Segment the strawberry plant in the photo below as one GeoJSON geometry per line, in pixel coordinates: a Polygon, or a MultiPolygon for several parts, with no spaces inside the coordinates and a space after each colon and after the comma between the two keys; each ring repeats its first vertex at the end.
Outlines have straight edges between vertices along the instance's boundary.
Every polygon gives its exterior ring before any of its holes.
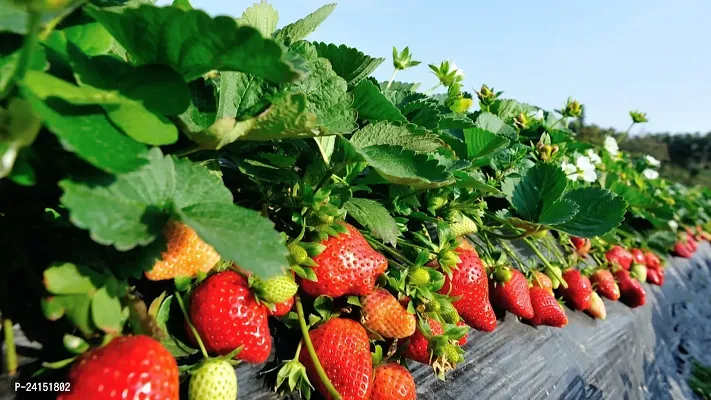
{"type": "MultiPolygon", "coordinates": [[[[495,331],[496,311],[513,313],[529,324],[563,328],[569,320],[553,289],[575,310],[605,319],[604,297],[636,307],[645,305],[645,282],[663,285],[666,252],[692,258],[700,241],[709,241],[711,190],[687,187],[659,178],[653,159],[623,153],[611,137],[601,147],[578,141],[570,125],[585,107],[571,98],[558,110],[546,110],[510,99],[485,84],[472,94],[464,90],[466,74],[451,61],[429,64],[438,86],[423,92],[416,83],[395,81],[397,71],[420,66],[409,47],[393,51],[393,75],[383,83],[371,75],[386,60],[346,45],[307,41],[336,5],[327,5],[277,30],[278,12],[264,0],[237,17],[211,16],[182,0],[163,8],[144,2],[18,0],[1,4],[13,18],[0,18],[0,241],[6,261],[0,271],[0,304],[8,372],[17,373],[13,325],[41,346],[42,365],[33,375],[71,381],[78,391],[63,398],[90,398],[147,390],[163,398],[177,399],[181,383],[191,399],[234,397],[238,387],[232,369],[238,362],[278,364],[263,375],[279,395],[319,393],[326,398],[416,398],[416,388],[406,360],[429,365],[441,380],[464,359],[468,330],[495,331]],[[513,249],[524,244],[533,256],[525,260],[513,249]],[[161,366],[161,373],[146,370],[145,362],[161,366]]],[[[646,122],[645,113],[631,112],[633,124],[646,122]]]]}

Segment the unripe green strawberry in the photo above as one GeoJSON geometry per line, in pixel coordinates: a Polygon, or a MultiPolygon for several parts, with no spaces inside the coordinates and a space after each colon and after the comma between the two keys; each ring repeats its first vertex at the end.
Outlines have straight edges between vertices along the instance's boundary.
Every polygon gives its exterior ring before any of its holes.
{"type": "Polygon", "coordinates": [[[507,267],[500,267],[495,269],[494,275],[495,280],[500,283],[505,283],[509,281],[512,277],[512,271],[507,267]]]}
{"type": "Polygon", "coordinates": [[[447,202],[447,198],[443,196],[432,196],[428,201],[428,209],[435,211],[441,209],[447,202]]]}
{"type": "Polygon", "coordinates": [[[631,273],[633,277],[637,279],[641,282],[646,282],[647,276],[647,267],[643,265],[639,264],[633,264],[633,265],[630,270],[631,273]]]}
{"type": "Polygon", "coordinates": [[[443,355],[445,359],[449,362],[453,364],[457,364],[465,360],[464,359],[458,346],[448,343],[450,344],[445,345],[443,349],[443,355]]]}
{"type": "Polygon", "coordinates": [[[267,279],[266,281],[256,280],[254,283],[252,288],[259,298],[265,301],[276,304],[286,302],[296,294],[298,287],[294,279],[286,275],[280,275],[267,279]]]}
{"type": "Polygon", "coordinates": [[[189,385],[189,400],[233,400],[237,398],[238,388],[237,378],[234,369],[229,362],[222,360],[210,360],[203,365],[192,375],[189,385]]]}
{"type": "Polygon", "coordinates": [[[453,236],[456,237],[462,236],[474,233],[476,233],[478,230],[476,223],[470,218],[464,215],[460,215],[459,221],[449,225],[453,236]]]}
{"type": "Polygon", "coordinates": [[[306,262],[308,258],[308,254],[306,250],[297,243],[292,243],[287,246],[289,253],[288,260],[291,265],[298,265],[302,264],[306,262]]]}
{"type": "Polygon", "coordinates": [[[452,304],[448,301],[440,301],[440,309],[439,314],[444,322],[452,324],[458,322],[460,319],[459,315],[457,311],[452,304]]]}
{"type": "Polygon", "coordinates": [[[439,302],[435,300],[429,301],[431,302],[426,303],[425,307],[426,311],[431,312],[437,313],[441,310],[441,306],[439,302]]]}
{"type": "Polygon", "coordinates": [[[543,272],[550,278],[552,284],[552,288],[557,290],[560,285],[560,280],[556,277],[561,276],[562,272],[560,268],[555,266],[552,267],[547,269],[543,272]],[[554,271],[550,270],[553,269],[554,271]]]}
{"type": "Polygon", "coordinates": [[[411,269],[408,275],[409,283],[416,286],[427,285],[430,281],[430,277],[429,273],[426,269],[419,267],[411,269]]]}

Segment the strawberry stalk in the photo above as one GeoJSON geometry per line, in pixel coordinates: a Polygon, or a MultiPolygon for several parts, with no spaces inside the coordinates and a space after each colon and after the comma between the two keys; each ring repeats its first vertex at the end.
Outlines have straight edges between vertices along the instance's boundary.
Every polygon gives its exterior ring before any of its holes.
{"type": "Polygon", "coordinates": [[[209,357],[203,342],[200,337],[197,331],[190,318],[183,302],[181,294],[176,292],[175,296],[177,300],[184,317],[187,323],[197,342],[201,352],[204,358],[209,358],[209,357]]]}
{"type": "Polygon", "coordinates": [[[557,273],[557,272],[549,262],[531,240],[527,238],[523,239],[523,240],[531,249],[534,253],[543,263],[556,277],[564,288],[567,288],[567,284],[561,275],[557,273]]]}
{"type": "Polygon", "coordinates": [[[566,262],[558,247],[553,242],[553,240],[551,236],[546,236],[546,238],[544,238],[544,243],[549,254],[553,254],[562,265],[566,265],[566,262]]]}
{"type": "Polygon", "coordinates": [[[0,95],[0,100],[4,99],[10,92],[14,88],[14,84],[22,81],[29,67],[30,59],[33,50],[38,40],[38,34],[41,28],[42,17],[42,13],[31,9],[30,10],[27,22],[27,33],[24,39],[24,41],[14,73],[5,89],[0,95]]]}
{"type": "Polygon", "coordinates": [[[342,396],[333,385],[325,372],[322,365],[319,360],[309,334],[308,325],[307,327],[302,304],[299,294],[295,295],[295,296],[295,303],[299,324],[302,334],[304,343],[305,343],[308,353],[314,365],[314,367],[320,379],[326,388],[330,395],[335,400],[342,400],[342,396]]]}
{"type": "Polygon", "coordinates": [[[14,338],[13,324],[11,319],[7,318],[3,318],[3,322],[4,340],[6,348],[6,352],[5,356],[8,375],[13,376],[16,374],[17,369],[18,365],[16,349],[15,345],[14,338]]]}

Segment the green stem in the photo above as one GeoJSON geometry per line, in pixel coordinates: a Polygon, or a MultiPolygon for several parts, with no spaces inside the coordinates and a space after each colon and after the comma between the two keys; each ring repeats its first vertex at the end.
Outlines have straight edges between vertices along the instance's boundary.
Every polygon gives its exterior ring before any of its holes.
{"type": "Polygon", "coordinates": [[[415,265],[406,258],[401,254],[394,250],[378,242],[371,237],[366,235],[364,236],[371,246],[381,251],[388,253],[391,257],[396,259],[400,263],[407,265],[409,267],[415,265]]]}
{"type": "Polygon", "coordinates": [[[635,124],[633,121],[632,123],[623,134],[619,137],[618,142],[619,143],[623,142],[627,137],[631,129],[635,124]]]}
{"type": "Polygon", "coordinates": [[[195,338],[198,343],[200,350],[204,358],[209,358],[208,354],[204,345],[199,335],[188,314],[182,299],[181,293],[176,292],[174,295],[177,300],[181,310],[188,325],[195,338]]]}
{"type": "Polygon", "coordinates": [[[399,70],[400,69],[395,68],[395,69],[390,77],[390,78],[386,87],[386,90],[390,89],[392,82],[393,82],[396,75],[399,70]]]}
{"type": "Polygon", "coordinates": [[[526,238],[531,235],[535,233],[535,231],[530,232],[526,231],[520,234],[511,236],[503,235],[497,233],[491,230],[487,230],[487,234],[491,234],[494,237],[501,240],[517,240],[526,238]]]}
{"type": "Polygon", "coordinates": [[[565,119],[566,118],[565,116],[561,116],[561,118],[560,118],[553,124],[552,124],[550,128],[552,129],[556,129],[554,127],[559,123],[565,119]]]}
{"type": "Polygon", "coordinates": [[[193,146],[187,148],[176,152],[172,154],[176,157],[184,157],[198,152],[207,149],[201,148],[201,147],[197,145],[193,145],[193,146]]]}
{"type": "Polygon", "coordinates": [[[5,356],[7,369],[9,375],[14,376],[17,371],[18,363],[15,343],[14,338],[13,323],[11,319],[7,318],[3,318],[3,323],[4,339],[6,350],[5,356]]]}
{"type": "Polygon", "coordinates": [[[304,314],[302,303],[298,293],[295,297],[295,302],[299,323],[303,338],[303,342],[304,342],[317,374],[326,388],[332,399],[337,400],[342,400],[342,397],[333,385],[324,370],[317,355],[310,337],[304,314]]]}
{"type": "Polygon", "coordinates": [[[528,269],[528,267],[524,267],[524,264],[520,259],[505,241],[501,240],[500,242],[499,240],[500,245],[504,248],[505,252],[514,260],[516,261],[521,269],[528,269]]]}
{"type": "Polygon", "coordinates": [[[327,173],[323,176],[321,180],[314,189],[314,193],[319,191],[333,175],[337,174],[345,165],[344,163],[339,163],[331,167],[327,173]]]}
{"type": "Polygon", "coordinates": [[[38,39],[37,35],[41,27],[42,12],[30,12],[29,15],[27,25],[27,32],[14,73],[5,89],[0,95],[0,100],[4,99],[7,96],[17,83],[23,80],[28,69],[31,56],[38,39]]]}
{"type": "Polygon", "coordinates": [[[567,284],[561,275],[557,273],[553,267],[531,240],[527,238],[523,240],[550,271],[555,274],[557,279],[559,280],[561,285],[565,288],[567,288],[567,284]]]}
{"type": "Polygon", "coordinates": [[[557,246],[552,241],[552,236],[548,236],[544,239],[544,243],[548,252],[554,255],[561,264],[566,265],[566,261],[564,259],[557,246]]]}
{"type": "Polygon", "coordinates": [[[428,95],[441,86],[441,83],[439,83],[424,93],[426,95],[428,95]]]}

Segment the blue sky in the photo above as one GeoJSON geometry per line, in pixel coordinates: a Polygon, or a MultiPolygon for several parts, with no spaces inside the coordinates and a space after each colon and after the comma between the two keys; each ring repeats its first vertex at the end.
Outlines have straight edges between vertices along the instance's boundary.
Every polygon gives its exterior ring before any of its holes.
{"type": "MultiPolygon", "coordinates": [[[[594,1],[450,0],[342,0],[332,15],[307,39],[354,46],[368,55],[388,58],[374,74],[378,79],[386,80],[392,72],[391,54],[392,46],[409,46],[416,60],[424,61],[422,65],[399,73],[397,80],[421,82],[424,90],[437,82],[425,64],[451,59],[466,73],[465,89],[471,91],[485,83],[505,92],[504,96],[537,105],[546,109],[559,108],[571,95],[587,106],[587,122],[626,130],[630,122],[628,111],[636,108],[647,112],[651,122],[633,129],[633,133],[668,131],[675,132],[711,131],[711,24],[708,19],[711,14],[711,0],[598,0],[594,1]]],[[[295,21],[329,1],[322,0],[269,0],[280,13],[279,26],[295,21]]],[[[193,0],[192,5],[214,15],[239,16],[253,1],[193,0]]]]}

